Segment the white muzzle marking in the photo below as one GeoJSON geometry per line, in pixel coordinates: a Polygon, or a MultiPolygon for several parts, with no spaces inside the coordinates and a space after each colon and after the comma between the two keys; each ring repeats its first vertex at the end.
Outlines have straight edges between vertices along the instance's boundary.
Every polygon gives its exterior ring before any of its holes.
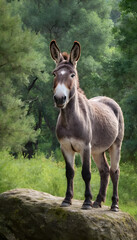
{"type": "Polygon", "coordinates": [[[66,96],[66,100],[65,105],[68,103],[69,99],[69,94],[70,90],[65,86],[66,85],[62,83],[61,85],[59,82],[55,90],[55,96],[59,97],[60,98],[64,96],[66,96]]]}

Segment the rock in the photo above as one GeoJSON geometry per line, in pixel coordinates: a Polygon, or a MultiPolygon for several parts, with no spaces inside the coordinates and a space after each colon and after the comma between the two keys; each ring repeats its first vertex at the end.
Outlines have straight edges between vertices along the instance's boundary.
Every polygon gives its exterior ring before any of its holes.
{"type": "Polygon", "coordinates": [[[81,207],[83,202],[78,200],[73,200],[73,205],[68,208],[60,208],[60,205],[63,199],[64,198],[59,197],[55,197],[49,194],[32,190],[26,189],[16,189],[0,194],[0,240],[78,240],[122,240],[137,240],[137,223],[129,214],[121,212],[111,212],[108,207],[104,207],[100,209],[82,210],[81,207]]]}

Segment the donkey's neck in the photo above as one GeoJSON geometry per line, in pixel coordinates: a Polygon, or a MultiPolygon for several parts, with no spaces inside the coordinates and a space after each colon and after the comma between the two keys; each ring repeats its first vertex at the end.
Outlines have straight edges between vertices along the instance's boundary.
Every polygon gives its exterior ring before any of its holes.
{"type": "Polygon", "coordinates": [[[77,91],[76,91],[75,95],[73,96],[67,105],[65,109],[61,109],[60,112],[61,116],[62,124],[64,127],[68,127],[69,125],[70,119],[72,119],[75,113],[75,116],[78,115],[79,109],[78,93],[77,91]]]}

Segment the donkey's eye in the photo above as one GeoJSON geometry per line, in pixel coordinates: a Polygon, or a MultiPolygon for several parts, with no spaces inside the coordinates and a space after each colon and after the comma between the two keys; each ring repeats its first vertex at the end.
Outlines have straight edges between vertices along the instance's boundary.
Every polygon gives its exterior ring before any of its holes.
{"type": "Polygon", "coordinates": [[[75,74],[73,72],[71,75],[71,78],[75,77],[75,74]]]}

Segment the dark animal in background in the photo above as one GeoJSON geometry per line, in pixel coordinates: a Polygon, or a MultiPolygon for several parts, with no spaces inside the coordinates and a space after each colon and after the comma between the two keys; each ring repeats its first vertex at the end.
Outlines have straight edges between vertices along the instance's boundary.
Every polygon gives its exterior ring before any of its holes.
{"type": "Polygon", "coordinates": [[[56,63],[56,67],[53,72],[54,78],[54,98],[55,104],[60,110],[57,122],[56,129],[57,138],[60,143],[62,153],[64,157],[66,165],[67,189],[65,198],[60,206],[67,207],[71,205],[71,200],[73,196],[74,159],[76,151],[81,155],[82,163],[82,176],[85,183],[85,200],[82,207],[84,209],[88,209],[92,207],[96,208],[101,207],[101,202],[105,200],[109,176],[110,175],[113,185],[113,192],[111,210],[114,211],[118,211],[118,182],[120,170],[119,169],[120,154],[124,131],[124,123],[122,111],[118,104],[111,98],[100,96],[89,99],[88,100],[81,89],[80,90],[77,69],[77,62],[80,57],[81,48],[79,43],[75,41],[70,53],[70,55],[66,53],[61,53],[55,41],[53,40],[50,45],[51,56],[56,63]],[[91,154],[99,170],[101,180],[99,193],[94,203],[91,202],[92,196],[90,188],[91,170],[91,154]],[[109,151],[111,162],[111,166],[109,166],[104,152],[109,151]]]}

